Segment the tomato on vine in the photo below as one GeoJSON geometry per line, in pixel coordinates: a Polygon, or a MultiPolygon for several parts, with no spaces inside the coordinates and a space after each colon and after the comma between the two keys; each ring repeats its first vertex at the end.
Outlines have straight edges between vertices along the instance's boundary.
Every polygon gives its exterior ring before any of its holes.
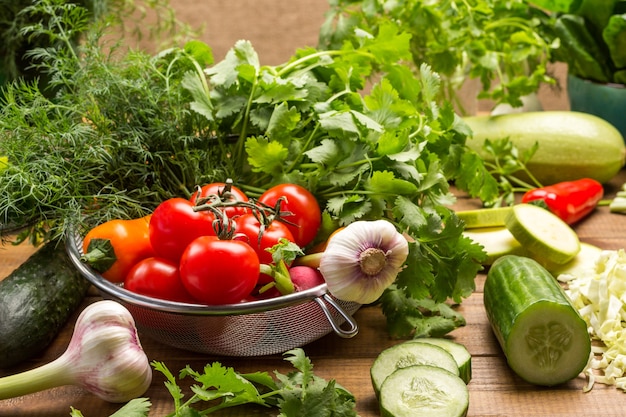
{"type": "Polygon", "coordinates": [[[180,274],[183,284],[189,293],[200,302],[211,305],[238,303],[248,297],[257,284],[260,271],[260,261],[254,249],[245,242],[237,240],[221,240],[214,236],[202,236],[193,240],[186,248],[181,258],[179,266],[180,274]]]}
{"type": "Polygon", "coordinates": [[[211,211],[195,211],[193,203],[187,199],[176,197],[164,201],[157,206],[152,215],[149,227],[150,241],[156,256],[178,261],[188,244],[198,237],[203,236],[216,236],[213,226],[213,221],[215,217],[211,211]]]}
{"type": "Polygon", "coordinates": [[[280,212],[289,213],[280,216],[286,223],[294,238],[294,242],[303,248],[313,241],[321,225],[322,218],[319,203],[313,194],[303,187],[296,184],[280,184],[269,189],[260,196],[258,201],[272,207],[276,207],[281,197],[280,212]]]}
{"type": "MultiPolygon", "coordinates": [[[[217,182],[208,184],[202,186],[199,191],[194,192],[190,198],[190,201],[195,204],[201,203],[204,199],[208,199],[212,196],[216,196],[220,201],[225,203],[248,202],[249,200],[248,196],[240,189],[230,183],[217,182]]],[[[233,205],[234,206],[227,206],[222,209],[230,219],[250,212],[249,207],[233,205]]],[[[210,199],[207,203],[211,203],[210,199]]]]}

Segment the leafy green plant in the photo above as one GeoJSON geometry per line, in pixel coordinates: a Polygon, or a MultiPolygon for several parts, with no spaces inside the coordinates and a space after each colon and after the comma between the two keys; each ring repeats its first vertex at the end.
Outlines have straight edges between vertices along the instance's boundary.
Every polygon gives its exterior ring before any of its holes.
{"type": "Polygon", "coordinates": [[[560,39],[561,47],[554,53],[554,59],[568,64],[569,73],[583,79],[587,79],[603,83],[615,83],[626,84],[626,1],[620,0],[567,0],[563,1],[547,0],[536,0],[537,5],[553,12],[554,35],[560,39]]]}
{"type": "Polygon", "coordinates": [[[478,78],[482,87],[477,98],[492,99],[496,104],[505,103],[518,107],[522,105],[521,97],[535,92],[542,83],[555,83],[546,68],[556,44],[549,42],[542,32],[547,15],[539,9],[529,6],[525,0],[506,1],[488,0],[467,1],[455,0],[434,1],[412,0],[332,0],[327,19],[320,32],[320,43],[321,47],[338,48],[345,42],[358,42],[359,38],[376,33],[385,22],[396,22],[402,30],[411,35],[411,60],[416,69],[422,64],[427,64],[442,77],[440,100],[449,100],[461,106],[457,92],[467,79],[478,78]]]}

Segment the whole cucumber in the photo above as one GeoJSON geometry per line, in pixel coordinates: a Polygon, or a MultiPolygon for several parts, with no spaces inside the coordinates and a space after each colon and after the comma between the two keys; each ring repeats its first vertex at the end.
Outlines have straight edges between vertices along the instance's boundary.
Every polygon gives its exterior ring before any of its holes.
{"type": "Polygon", "coordinates": [[[57,242],[49,242],[44,245],[8,276],[0,282],[0,369],[16,366],[42,352],[53,340],[74,311],[79,307],[85,296],[90,284],[71,263],[65,251],[65,246],[57,242]]]}

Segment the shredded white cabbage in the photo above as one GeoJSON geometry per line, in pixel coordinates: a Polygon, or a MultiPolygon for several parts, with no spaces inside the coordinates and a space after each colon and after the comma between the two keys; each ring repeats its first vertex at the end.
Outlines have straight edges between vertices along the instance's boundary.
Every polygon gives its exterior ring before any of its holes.
{"type": "Polygon", "coordinates": [[[585,373],[588,378],[588,383],[584,390],[591,390],[595,382],[610,385],[614,385],[618,388],[626,391],[626,251],[621,249],[616,251],[602,251],[592,265],[586,270],[577,271],[576,275],[568,274],[562,274],[557,277],[559,281],[567,283],[568,287],[566,293],[589,327],[590,336],[602,344],[593,347],[591,357],[585,373]]]}

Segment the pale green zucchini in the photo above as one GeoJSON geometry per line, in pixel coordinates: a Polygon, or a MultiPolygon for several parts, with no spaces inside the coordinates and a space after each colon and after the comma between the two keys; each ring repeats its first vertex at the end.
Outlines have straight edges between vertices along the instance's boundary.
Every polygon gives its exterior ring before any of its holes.
{"type": "Polygon", "coordinates": [[[615,127],[601,118],[586,113],[566,111],[543,111],[490,116],[472,116],[464,119],[473,132],[473,136],[466,141],[467,145],[487,160],[492,161],[493,157],[482,148],[487,139],[493,141],[507,137],[523,153],[538,143],[538,149],[527,165],[532,174],[544,185],[587,177],[605,183],[615,176],[624,165],[626,156],[626,148],[623,137],[615,127]]]}

